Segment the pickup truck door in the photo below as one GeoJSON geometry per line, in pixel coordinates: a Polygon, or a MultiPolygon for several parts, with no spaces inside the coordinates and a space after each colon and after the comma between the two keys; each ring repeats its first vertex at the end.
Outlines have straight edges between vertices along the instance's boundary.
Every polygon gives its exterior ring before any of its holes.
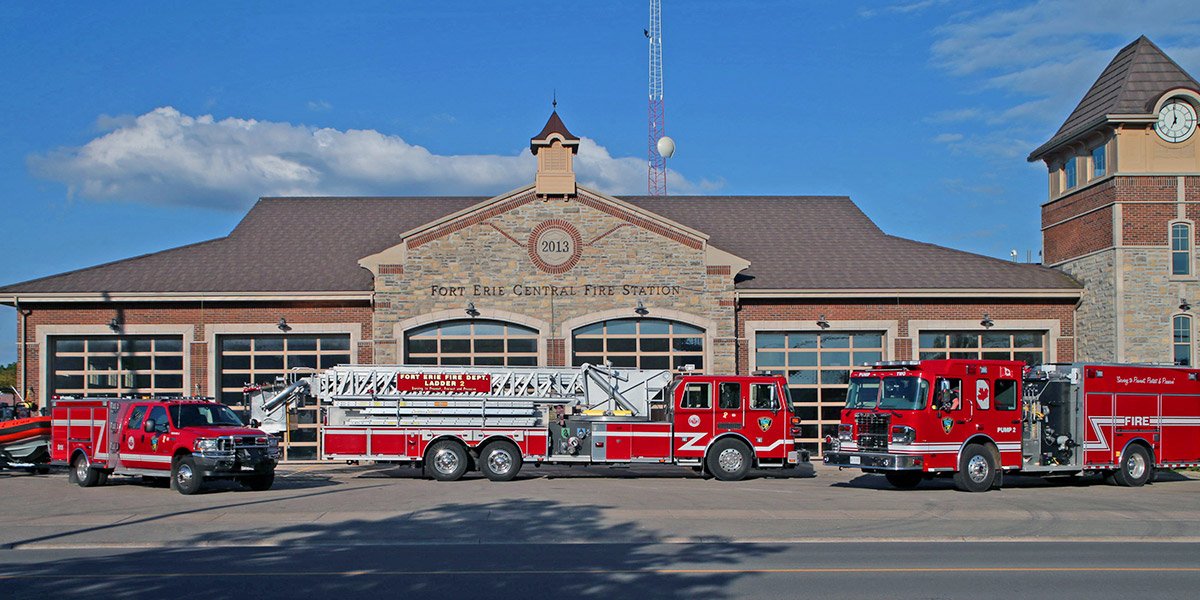
{"type": "Polygon", "coordinates": [[[127,456],[123,450],[122,457],[128,467],[133,468],[164,470],[169,469],[170,463],[170,455],[169,446],[164,439],[168,436],[170,428],[167,412],[163,405],[153,405],[141,425],[135,429],[127,429],[126,438],[126,448],[130,447],[128,440],[133,439],[133,448],[127,456]],[[153,421],[154,427],[152,431],[146,432],[144,426],[147,421],[153,421]]]}

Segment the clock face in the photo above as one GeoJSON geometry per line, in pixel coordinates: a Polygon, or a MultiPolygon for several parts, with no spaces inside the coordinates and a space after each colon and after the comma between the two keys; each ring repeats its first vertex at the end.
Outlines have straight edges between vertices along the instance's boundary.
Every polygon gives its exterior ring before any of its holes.
{"type": "Polygon", "coordinates": [[[1156,131],[1161,138],[1169,142],[1181,142],[1189,138],[1196,129],[1197,115],[1195,108],[1189,102],[1179,99],[1172,99],[1165,104],[1160,111],[1155,127],[1156,131]]]}

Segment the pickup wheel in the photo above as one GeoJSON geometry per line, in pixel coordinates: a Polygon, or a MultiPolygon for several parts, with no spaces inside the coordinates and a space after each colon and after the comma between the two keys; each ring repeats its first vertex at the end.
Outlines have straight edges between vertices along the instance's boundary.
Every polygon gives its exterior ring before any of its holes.
{"type": "Polygon", "coordinates": [[[272,486],[274,481],[275,475],[273,470],[241,478],[240,483],[245,487],[253,491],[264,491],[269,490],[272,486]]]}
{"type": "Polygon", "coordinates": [[[519,450],[513,443],[505,441],[490,442],[484,449],[479,460],[480,470],[489,480],[500,482],[513,480],[521,469],[523,459],[519,450]]]}
{"type": "Polygon", "coordinates": [[[901,489],[912,489],[917,487],[924,478],[923,473],[915,471],[888,471],[884,473],[887,480],[892,486],[901,489]]]}
{"type": "Polygon", "coordinates": [[[424,461],[426,475],[438,481],[455,481],[461,478],[467,470],[469,464],[467,455],[463,447],[460,443],[448,440],[444,440],[435,443],[427,450],[424,461]]]}
{"type": "Polygon", "coordinates": [[[1122,454],[1118,468],[1112,474],[1112,480],[1118,485],[1126,487],[1139,487],[1145,484],[1151,478],[1153,471],[1153,463],[1146,449],[1141,445],[1134,443],[1126,447],[1122,454]]]}
{"type": "Polygon", "coordinates": [[[72,474],[73,478],[80,487],[94,487],[102,483],[101,478],[102,473],[96,469],[92,467],[89,460],[85,454],[79,453],[72,463],[72,474]]]}
{"type": "Polygon", "coordinates": [[[983,492],[992,488],[997,476],[997,468],[995,458],[990,449],[983,445],[973,443],[967,445],[962,452],[958,468],[953,477],[955,485],[960,491],[977,492],[983,492]]]}
{"type": "Polygon", "coordinates": [[[710,449],[706,461],[707,470],[720,481],[737,481],[743,479],[751,469],[752,459],[749,450],[744,443],[736,439],[724,438],[715,443],[710,449]]]}
{"type": "Polygon", "coordinates": [[[192,495],[199,491],[202,486],[204,481],[204,477],[201,471],[197,468],[194,458],[190,456],[183,456],[174,462],[172,470],[172,482],[176,490],[183,495],[192,495]]]}

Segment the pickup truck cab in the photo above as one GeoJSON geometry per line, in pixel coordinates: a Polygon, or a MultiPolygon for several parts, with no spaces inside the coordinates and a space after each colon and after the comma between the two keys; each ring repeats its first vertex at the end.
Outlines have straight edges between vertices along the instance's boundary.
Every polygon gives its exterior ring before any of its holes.
{"type": "Polygon", "coordinates": [[[246,427],[234,412],[224,405],[210,400],[183,399],[89,398],[66,398],[56,400],[53,411],[51,446],[51,457],[54,463],[69,466],[70,479],[84,488],[103,484],[109,475],[139,475],[145,478],[169,478],[171,487],[187,496],[199,491],[206,479],[233,478],[252,490],[268,490],[274,482],[274,471],[279,454],[278,440],[260,430],[246,427]]]}

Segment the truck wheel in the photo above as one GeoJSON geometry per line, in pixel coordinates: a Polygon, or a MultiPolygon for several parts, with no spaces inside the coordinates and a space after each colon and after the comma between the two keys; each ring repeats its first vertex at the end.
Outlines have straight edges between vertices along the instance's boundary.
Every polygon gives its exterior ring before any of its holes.
{"type": "Polygon", "coordinates": [[[888,471],[884,473],[887,480],[892,486],[901,489],[912,489],[918,486],[924,477],[922,472],[914,471],[888,471]]]}
{"type": "Polygon", "coordinates": [[[203,474],[196,466],[193,456],[184,456],[175,461],[172,471],[172,481],[176,490],[183,495],[192,495],[199,491],[203,484],[204,478],[203,474]]]}
{"type": "Polygon", "coordinates": [[[958,471],[954,474],[955,485],[959,490],[971,492],[983,492],[991,489],[997,475],[997,469],[993,454],[986,446],[979,444],[969,444],[964,449],[961,455],[958,471]]]}
{"type": "Polygon", "coordinates": [[[514,479],[522,467],[523,458],[518,448],[510,442],[504,441],[497,441],[488,444],[482,452],[479,463],[480,470],[489,480],[500,482],[514,479]]]}
{"type": "Polygon", "coordinates": [[[247,488],[253,491],[264,491],[268,490],[272,487],[275,476],[274,470],[241,478],[240,483],[247,488]]]}
{"type": "Polygon", "coordinates": [[[94,487],[101,483],[100,478],[101,473],[98,470],[91,467],[90,462],[85,454],[79,452],[72,464],[72,474],[73,478],[80,487],[94,487]]]}
{"type": "Polygon", "coordinates": [[[1144,447],[1136,443],[1128,445],[1122,453],[1119,466],[1112,474],[1112,478],[1117,485],[1128,487],[1139,487],[1145,484],[1151,477],[1153,470],[1153,464],[1148,453],[1144,447]]]}
{"type": "Polygon", "coordinates": [[[735,439],[725,438],[717,442],[710,448],[706,461],[707,470],[718,479],[724,481],[737,481],[743,479],[751,469],[752,459],[749,451],[745,444],[735,439]]]}
{"type": "Polygon", "coordinates": [[[426,474],[436,480],[441,481],[454,481],[460,479],[465,473],[468,467],[468,458],[462,445],[456,442],[448,440],[443,440],[432,445],[427,452],[424,460],[426,474]]]}

